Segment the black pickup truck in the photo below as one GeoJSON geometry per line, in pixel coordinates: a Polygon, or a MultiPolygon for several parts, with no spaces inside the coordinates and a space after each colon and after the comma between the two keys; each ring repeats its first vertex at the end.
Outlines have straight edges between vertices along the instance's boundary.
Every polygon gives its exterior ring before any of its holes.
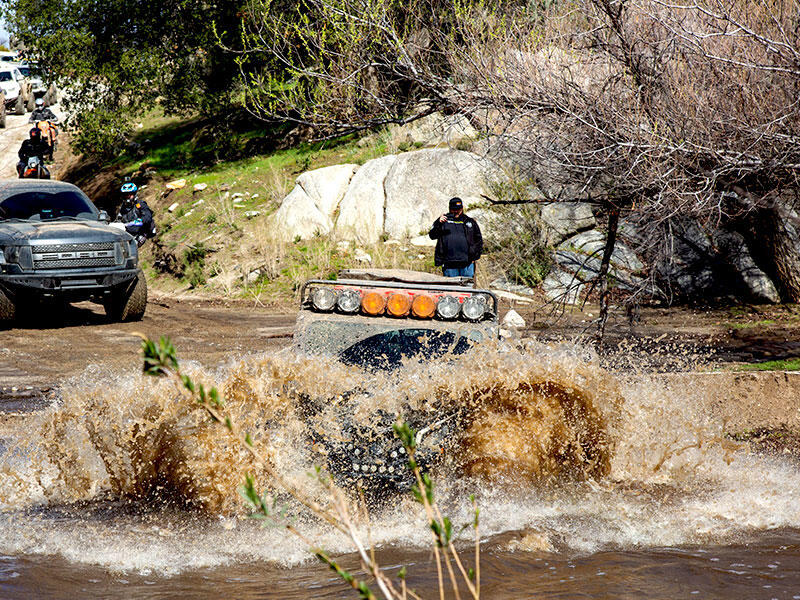
{"type": "Polygon", "coordinates": [[[138,262],[136,241],[127,233],[110,225],[108,213],[99,210],[78,187],[64,182],[36,180],[8,180],[0,182],[0,323],[12,321],[23,308],[35,307],[46,301],[66,303],[91,300],[102,304],[108,316],[115,321],[140,320],[144,315],[147,299],[147,284],[138,262]]]}

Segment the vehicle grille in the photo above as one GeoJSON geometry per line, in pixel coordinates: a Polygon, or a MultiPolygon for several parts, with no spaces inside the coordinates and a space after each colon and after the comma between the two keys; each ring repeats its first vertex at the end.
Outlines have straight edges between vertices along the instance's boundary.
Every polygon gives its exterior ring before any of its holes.
{"type": "Polygon", "coordinates": [[[121,257],[114,257],[118,253],[114,242],[97,242],[95,243],[41,245],[32,247],[34,269],[56,269],[71,268],[104,267],[114,266],[120,262],[121,257]]]}
{"type": "Polygon", "coordinates": [[[61,252],[75,252],[99,250],[114,250],[114,242],[97,242],[95,243],[63,244],[55,245],[47,245],[33,246],[32,249],[33,254],[37,254],[61,252]]]}
{"type": "Polygon", "coordinates": [[[92,258],[80,259],[48,260],[42,260],[34,261],[34,269],[48,269],[71,268],[115,266],[115,260],[113,256],[111,257],[92,258]]]}

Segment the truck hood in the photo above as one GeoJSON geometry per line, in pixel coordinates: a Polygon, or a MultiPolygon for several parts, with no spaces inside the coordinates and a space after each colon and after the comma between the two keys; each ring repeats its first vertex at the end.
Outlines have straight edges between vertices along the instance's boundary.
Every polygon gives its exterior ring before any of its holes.
{"type": "Polygon", "coordinates": [[[90,221],[26,222],[0,222],[0,244],[5,243],[19,244],[44,242],[51,243],[82,243],[128,241],[132,239],[130,235],[105,223],[90,221]]]}

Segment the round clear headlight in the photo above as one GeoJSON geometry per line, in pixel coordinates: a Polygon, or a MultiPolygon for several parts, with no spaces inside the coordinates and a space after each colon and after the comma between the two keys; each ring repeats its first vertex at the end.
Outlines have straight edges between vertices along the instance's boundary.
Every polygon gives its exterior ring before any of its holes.
{"type": "Polygon", "coordinates": [[[487,307],[485,297],[481,295],[475,295],[466,299],[461,308],[462,315],[469,321],[478,321],[484,316],[487,307]]]}
{"type": "Polygon", "coordinates": [[[339,295],[337,301],[337,306],[342,312],[349,313],[354,313],[359,310],[361,303],[361,296],[358,291],[351,289],[345,289],[339,295]]]}
{"type": "Polygon", "coordinates": [[[460,307],[459,301],[453,296],[446,295],[441,297],[437,304],[436,310],[439,317],[443,319],[455,319],[459,313],[460,307]]]}
{"type": "Polygon", "coordinates": [[[312,303],[315,309],[322,311],[328,311],[332,310],[336,303],[336,295],[335,291],[327,287],[319,287],[312,290],[311,295],[312,303]]]}

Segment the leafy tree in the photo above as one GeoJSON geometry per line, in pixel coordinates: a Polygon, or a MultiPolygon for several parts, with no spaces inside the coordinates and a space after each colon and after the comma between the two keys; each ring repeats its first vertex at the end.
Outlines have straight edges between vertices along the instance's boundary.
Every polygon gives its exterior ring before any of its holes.
{"type": "Polygon", "coordinates": [[[268,0],[250,0],[244,32],[245,57],[260,57],[281,70],[247,70],[249,105],[268,117],[296,119],[328,135],[414,119],[436,110],[461,112],[484,131],[489,154],[512,164],[548,201],[577,200],[594,202],[606,216],[608,234],[597,281],[603,301],[601,332],[608,302],[608,268],[621,218],[635,223],[655,278],[662,262],[670,260],[671,229],[688,217],[712,226],[726,225],[740,230],[759,266],[772,277],[784,301],[800,302],[800,257],[793,239],[800,223],[791,212],[799,194],[800,136],[800,32],[795,1],[756,2],[748,0],[596,0],[511,2],[502,0],[415,0],[403,11],[396,0],[305,0],[294,13],[276,12],[268,0]]]}
{"type": "Polygon", "coordinates": [[[11,32],[43,66],[48,76],[65,87],[64,100],[78,128],[77,145],[80,150],[102,155],[112,154],[129,131],[132,118],[159,103],[169,112],[194,111],[209,113],[228,106],[233,98],[233,84],[236,74],[234,56],[219,45],[219,39],[233,43],[239,39],[240,3],[199,0],[86,0],[79,2],[64,0],[17,0],[4,4],[3,15],[11,32]]]}

